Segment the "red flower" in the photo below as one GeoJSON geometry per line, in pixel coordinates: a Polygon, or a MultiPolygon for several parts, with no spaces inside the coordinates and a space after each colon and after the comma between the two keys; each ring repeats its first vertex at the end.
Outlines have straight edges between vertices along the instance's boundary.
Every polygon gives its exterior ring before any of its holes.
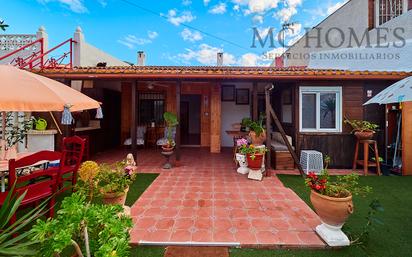
{"type": "Polygon", "coordinates": [[[315,188],[316,190],[320,190],[321,188],[321,186],[320,185],[316,185],[315,188]]]}

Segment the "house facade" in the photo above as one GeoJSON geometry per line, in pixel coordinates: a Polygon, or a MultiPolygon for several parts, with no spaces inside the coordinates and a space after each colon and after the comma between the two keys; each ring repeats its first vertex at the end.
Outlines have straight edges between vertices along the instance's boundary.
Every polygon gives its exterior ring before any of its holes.
{"type": "MultiPolygon", "coordinates": [[[[227,131],[233,130],[232,124],[240,122],[243,117],[258,118],[259,113],[266,111],[263,98],[266,85],[274,85],[274,90],[270,92],[271,105],[277,114],[287,135],[291,136],[296,152],[305,149],[311,149],[320,151],[331,156],[333,166],[339,168],[350,168],[352,163],[355,140],[349,127],[344,124],[344,118],[370,120],[384,126],[384,107],[374,106],[363,106],[364,102],[391,84],[412,74],[405,72],[380,72],[333,70],[318,70],[303,68],[243,67],[186,67],[164,66],[131,66],[121,67],[58,69],[41,70],[42,75],[65,82],[69,85],[76,81],[81,81],[83,85],[83,92],[102,102],[105,115],[98,135],[91,136],[94,146],[113,140],[111,147],[120,145],[140,125],[151,126],[152,122],[157,126],[162,124],[161,114],[166,110],[177,113],[181,121],[178,137],[179,145],[207,147],[213,153],[219,153],[222,147],[233,147],[233,140],[227,131]],[[197,139],[188,139],[183,137],[191,134],[197,139]],[[234,90],[233,99],[230,91],[234,90]]],[[[384,147],[383,140],[379,140],[382,152],[384,147]]],[[[276,131],[276,127],[272,123],[270,131],[276,131]]],[[[383,131],[377,137],[384,137],[383,131]]]]}

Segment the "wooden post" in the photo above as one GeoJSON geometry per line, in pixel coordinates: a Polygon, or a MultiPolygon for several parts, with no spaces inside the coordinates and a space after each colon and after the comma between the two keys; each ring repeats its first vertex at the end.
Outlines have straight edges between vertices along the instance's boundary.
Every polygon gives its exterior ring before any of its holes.
{"type": "Polygon", "coordinates": [[[211,119],[210,126],[210,152],[213,153],[220,153],[221,151],[221,87],[220,82],[214,82],[214,83],[211,90],[210,105],[210,115],[211,119]]]}
{"type": "Polygon", "coordinates": [[[252,97],[252,118],[253,120],[257,120],[259,118],[258,107],[258,87],[257,82],[253,82],[252,97]]]}
{"type": "Polygon", "coordinates": [[[136,104],[137,86],[138,82],[136,81],[134,81],[131,86],[132,86],[131,95],[131,142],[132,140],[131,145],[132,153],[136,161],[137,161],[137,147],[136,143],[137,137],[136,115],[136,108],[137,102],[136,104]]]}
{"type": "Polygon", "coordinates": [[[180,147],[181,145],[181,140],[180,121],[180,110],[181,92],[181,81],[178,81],[176,85],[176,115],[179,122],[179,123],[176,128],[176,161],[180,161],[181,157],[180,147]]]}
{"type": "MultiPolygon", "coordinates": [[[[287,147],[293,158],[295,163],[297,166],[302,176],[304,175],[304,173],[299,161],[299,160],[288,139],[287,140],[286,134],[276,114],[270,104],[270,92],[273,88],[273,86],[271,85],[265,88],[266,111],[267,114],[269,109],[269,115],[266,116],[267,120],[269,120],[271,116],[282,137],[287,147]]],[[[268,148],[269,146],[270,148],[270,140],[267,139],[267,144],[269,144],[268,148]]]]}
{"type": "MultiPolygon", "coordinates": [[[[270,109],[270,90],[265,90],[265,102],[266,130],[266,145],[268,149],[267,153],[266,154],[266,167],[270,167],[270,169],[272,164],[271,157],[271,150],[272,152],[271,145],[271,128],[270,109]]],[[[268,174],[268,173],[265,169],[265,176],[269,175],[268,174]]]]}
{"type": "Polygon", "coordinates": [[[412,102],[403,102],[402,105],[402,128],[401,126],[402,131],[401,136],[402,134],[402,141],[401,139],[402,145],[402,175],[412,175],[412,102]]]}

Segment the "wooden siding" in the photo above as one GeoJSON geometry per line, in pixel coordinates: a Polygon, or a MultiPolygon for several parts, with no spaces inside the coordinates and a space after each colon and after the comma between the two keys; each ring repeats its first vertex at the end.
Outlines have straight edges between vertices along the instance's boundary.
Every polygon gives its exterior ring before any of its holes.
{"type": "Polygon", "coordinates": [[[402,150],[403,148],[402,155],[402,163],[403,161],[402,171],[403,175],[412,175],[412,139],[411,134],[412,136],[412,103],[410,102],[405,102],[404,104],[403,102],[402,117],[402,150]]]}
{"type": "MultiPolygon", "coordinates": [[[[343,86],[342,95],[342,109],[343,119],[347,118],[348,119],[352,119],[363,120],[363,84],[359,83],[355,83],[353,84],[343,86]]],[[[350,126],[346,124],[343,124],[343,132],[349,132],[352,130],[350,126]]]]}
{"type": "Polygon", "coordinates": [[[305,134],[301,133],[299,136],[300,148],[299,150],[316,150],[322,153],[331,157],[331,167],[338,168],[351,168],[353,159],[355,144],[355,137],[351,134],[342,134],[338,133],[334,134],[330,133],[320,134],[305,134]]]}
{"type": "Polygon", "coordinates": [[[130,82],[122,82],[121,85],[121,143],[123,143],[125,139],[129,138],[130,137],[131,119],[131,89],[132,83],[130,82]]]}

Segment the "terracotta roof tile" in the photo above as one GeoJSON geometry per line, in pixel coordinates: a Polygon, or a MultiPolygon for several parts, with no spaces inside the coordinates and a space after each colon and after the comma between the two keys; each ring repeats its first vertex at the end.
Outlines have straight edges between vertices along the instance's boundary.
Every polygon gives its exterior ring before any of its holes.
{"type": "Polygon", "coordinates": [[[61,68],[57,69],[33,70],[35,72],[51,77],[85,77],[89,76],[98,77],[108,77],[112,78],[121,77],[140,77],[153,78],[157,77],[168,78],[180,78],[184,77],[191,78],[239,78],[268,79],[278,77],[286,77],[290,76],[294,77],[327,78],[340,78],[344,79],[359,78],[367,78],[398,79],[403,77],[412,76],[412,72],[398,72],[376,71],[354,71],[330,69],[311,69],[304,67],[287,67],[283,68],[273,67],[252,67],[206,66],[114,66],[112,67],[76,67],[72,69],[61,68]]]}

